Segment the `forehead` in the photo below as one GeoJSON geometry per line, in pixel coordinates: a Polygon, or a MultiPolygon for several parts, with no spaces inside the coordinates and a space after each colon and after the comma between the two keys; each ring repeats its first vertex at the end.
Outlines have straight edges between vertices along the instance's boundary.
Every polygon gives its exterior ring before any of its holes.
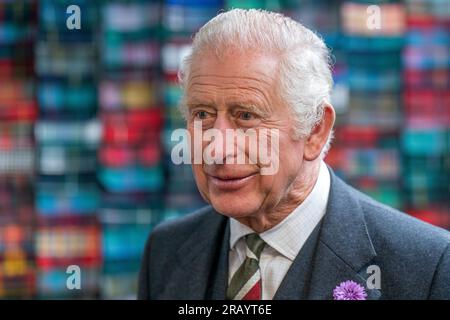
{"type": "Polygon", "coordinates": [[[188,99],[210,99],[208,100],[221,99],[232,100],[245,98],[247,100],[264,100],[267,104],[273,97],[277,75],[278,60],[274,55],[249,53],[229,53],[221,57],[206,52],[193,59],[190,72],[186,87],[186,96],[188,99]]]}

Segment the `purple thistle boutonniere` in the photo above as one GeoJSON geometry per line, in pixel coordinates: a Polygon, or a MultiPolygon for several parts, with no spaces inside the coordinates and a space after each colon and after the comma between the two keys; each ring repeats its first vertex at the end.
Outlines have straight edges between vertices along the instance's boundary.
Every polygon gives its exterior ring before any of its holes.
{"type": "Polygon", "coordinates": [[[360,285],[352,280],[348,280],[339,284],[333,291],[333,296],[334,300],[366,300],[367,295],[364,288],[360,285]]]}

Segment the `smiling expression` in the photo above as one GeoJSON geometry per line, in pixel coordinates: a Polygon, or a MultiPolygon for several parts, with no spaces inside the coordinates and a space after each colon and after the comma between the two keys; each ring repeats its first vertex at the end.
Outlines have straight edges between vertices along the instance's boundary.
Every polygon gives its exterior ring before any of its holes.
{"type": "MultiPolygon", "coordinates": [[[[252,217],[261,212],[271,211],[287,200],[289,191],[302,166],[304,145],[304,140],[295,138],[293,117],[277,90],[279,59],[274,55],[254,53],[243,55],[231,52],[220,58],[212,54],[204,54],[193,61],[185,91],[185,102],[187,110],[187,127],[192,136],[194,129],[194,121],[202,121],[202,130],[214,128],[224,132],[228,129],[253,129],[259,132],[263,129],[277,129],[279,136],[279,144],[278,155],[279,169],[274,175],[261,175],[262,163],[246,164],[193,164],[193,170],[197,185],[202,196],[220,213],[235,218],[252,217]]],[[[233,153],[227,153],[223,150],[224,157],[236,157],[233,153]]],[[[202,146],[203,150],[210,142],[204,141],[202,146]]],[[[244,151],[248,156],[248,150],[244,151]]]]}

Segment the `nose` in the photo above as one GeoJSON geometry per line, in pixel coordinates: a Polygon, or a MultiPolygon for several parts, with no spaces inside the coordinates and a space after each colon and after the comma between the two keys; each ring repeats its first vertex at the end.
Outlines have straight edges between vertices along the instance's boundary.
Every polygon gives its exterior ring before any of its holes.
{"type": "Polygon", "coordinates": [[[213,127],[218,130],[225,132],[228,129],[233,129],[234,126],[231,120],[228,116],[226,112],[222,111],[219,111],[217,114],[213,127]]]}
{"type": "Polygon", "coordinates": [[[211,155],[217,161],[222,161],[219,163],[226,163],[230,160],[236,158],[235,149],[235,136],[236,132],[235,127],[231,120],[227,116],[225,113],[221,113],[219,112],[215,121],[213,128],[215,130],[214,137],[211,141],[207,142],[208,147],[211,151],[211,155]]]}

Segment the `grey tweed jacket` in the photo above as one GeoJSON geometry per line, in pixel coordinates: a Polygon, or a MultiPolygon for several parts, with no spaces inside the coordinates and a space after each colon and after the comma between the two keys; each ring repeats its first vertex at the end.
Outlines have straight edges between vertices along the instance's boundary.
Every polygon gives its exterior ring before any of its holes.
{"type": "MultiPolygon", "coordinates": [[[[377,202],[349,186],[340,179],[330,169],[331,185],[326,214],[304,245],[293,263],[273,299],[333,299],[333,289],[343,281],[352,280],[364,287],[367,293],[367,299],[450,299],[450,233],[443,229],[432,226],[377,202]],[[379,283],[373,282],[372,271],[373,265],[379,268],[379,283]]],[[[229,219],[208,206],[192,214],[157,226],[150,234],[143,256],[138,286],[138,299],[225,299],[228,275],[229,229],[229,219]]]]}

